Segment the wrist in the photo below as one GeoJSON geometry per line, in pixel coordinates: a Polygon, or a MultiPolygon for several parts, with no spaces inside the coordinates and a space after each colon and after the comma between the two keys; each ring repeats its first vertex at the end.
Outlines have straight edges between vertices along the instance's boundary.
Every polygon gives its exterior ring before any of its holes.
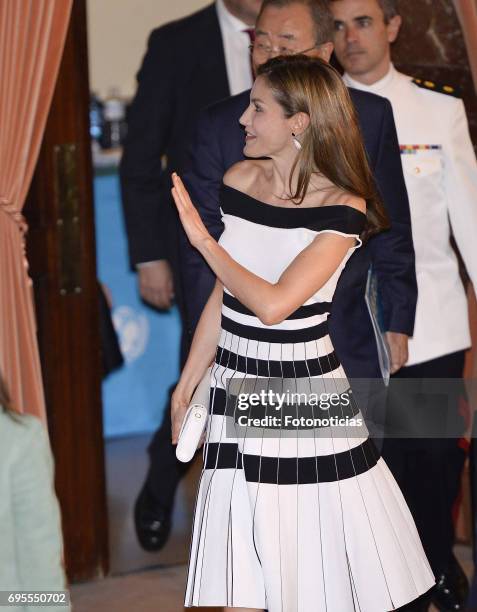
{"type": "Polygon", "coordinates": [[[216,240],[209,234],[206,234],[201,240],[197,247],[201,254],[205,256],[207,254],[211,254],[214,248],[217,244],[216,240]]]}
{"type": "Polygon", "coordinates": [[[188,372],[184,369],[182,373],[179,381],[176,387],[176,391],[180,394],[189,397],[191,397],[195,389],[200,381],[197,377],[193,372],[188,372]]]}

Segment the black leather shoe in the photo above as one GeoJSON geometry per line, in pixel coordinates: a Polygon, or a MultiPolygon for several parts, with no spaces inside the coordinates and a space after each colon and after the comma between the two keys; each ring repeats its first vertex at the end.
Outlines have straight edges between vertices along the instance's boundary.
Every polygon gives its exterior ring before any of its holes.
{"type": "Polygon", "coordinates": [[[452,580],[459,598],[464,602],[467,602],[469,595],[470,590],[469,583],[468,579],[463,569],[453,554],[452,556],[450,566],[450,570],[449,570],[452,575],[452,580]]]}
{"type": "Polygon", "coordinates": [[[155,552],[160,550],[166,543],[170,533],[171,527],[171,513],[159,507],[153,505],[152,501],[148,495],[146,487],[143,486],[136,501],[134,509],[134,520],[137,538],[142,548],[149,552],[155,552]]]}
{"type": "Polygon", "coordinates": [[[463,612],[466,608],[465,606],[468,595],[469,588],[467,578],[457,559],[453,556],[447,570],[438,577],[437,581],[432,593],[432,603],[442,612],[463,612]]]}

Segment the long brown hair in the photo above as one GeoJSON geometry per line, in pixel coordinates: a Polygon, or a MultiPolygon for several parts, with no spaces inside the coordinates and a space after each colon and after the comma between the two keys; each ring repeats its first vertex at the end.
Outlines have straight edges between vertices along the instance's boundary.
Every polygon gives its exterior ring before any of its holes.
{"type": "Polygon", "coordinates": [[[378,193],[368,162],[355,110],[348,91],[339,74],[333,67],[323,60],[299,54],[272,58],[258,68],[257,75],[267,80],[275,98],[282,108],[287,119],[300,112],[306,113],[311,119],[301,141],[302,145],[292,169],[289,186],[292,193],[292,179],[298,169],[297,186],[289,199],[299,205],[303,202],[313,173],[319,172],[340,188],[367,201],[367,225],[361,237],[365,240],[372,235],[389,228],[389,220],[378,193]]]}

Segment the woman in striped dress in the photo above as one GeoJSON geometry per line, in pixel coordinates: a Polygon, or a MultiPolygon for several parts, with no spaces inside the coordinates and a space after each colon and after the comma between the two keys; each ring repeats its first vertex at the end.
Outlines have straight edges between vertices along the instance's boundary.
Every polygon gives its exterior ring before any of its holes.
{"type": "Polygon", "coordinates": [[[248,108],[241,119],[246,135],[244,154],[251,159],[236,164],[225,174],[221,192],[221,211],[225,229],[218,243],[209,235],[178,176],[173,176],[173,194],[186,234],[214,271],[218,279],[199,322],[190,353],[172,400],[173,442],[177,442],[177,434],[193,390],[211,362],[210,412],[204,447],[204,467],[200,479],[195,510],[185,606],[221,606],[228,610],[283,612],[384,612],[406,606],[435,584],[409,510],[389,470],[373,446],[328,333],[327,321],[337,281],[349,258],[363,242],[386,226],[387,218],[375,192],[351,101],[338,73],[323,61],[302,56],[272,59],[259,69],[248,108]],[[314,407],[293,401],[279,412],[269,398],[247,412],[239,403],[240,393],[290,387],[324,392],[320,397],[340,396],[340,403],[314,407]],[[318,420],[303,421],[307,413],[318,420]]]}

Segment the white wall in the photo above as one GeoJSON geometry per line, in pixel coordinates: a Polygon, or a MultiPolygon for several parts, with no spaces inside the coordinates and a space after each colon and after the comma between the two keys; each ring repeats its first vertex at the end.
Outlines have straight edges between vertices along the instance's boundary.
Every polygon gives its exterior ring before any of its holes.
{"type": "Polygon", "coordinates": [[[211,0],[87,0],[90,82],[91,89],[104,98],[108,93],[109,87],[118,87],[122,96],[131,97],[135,91],[135,76],[145,51],[149,32],[155,27],[191,13],[211,3],[211,0]]]}

